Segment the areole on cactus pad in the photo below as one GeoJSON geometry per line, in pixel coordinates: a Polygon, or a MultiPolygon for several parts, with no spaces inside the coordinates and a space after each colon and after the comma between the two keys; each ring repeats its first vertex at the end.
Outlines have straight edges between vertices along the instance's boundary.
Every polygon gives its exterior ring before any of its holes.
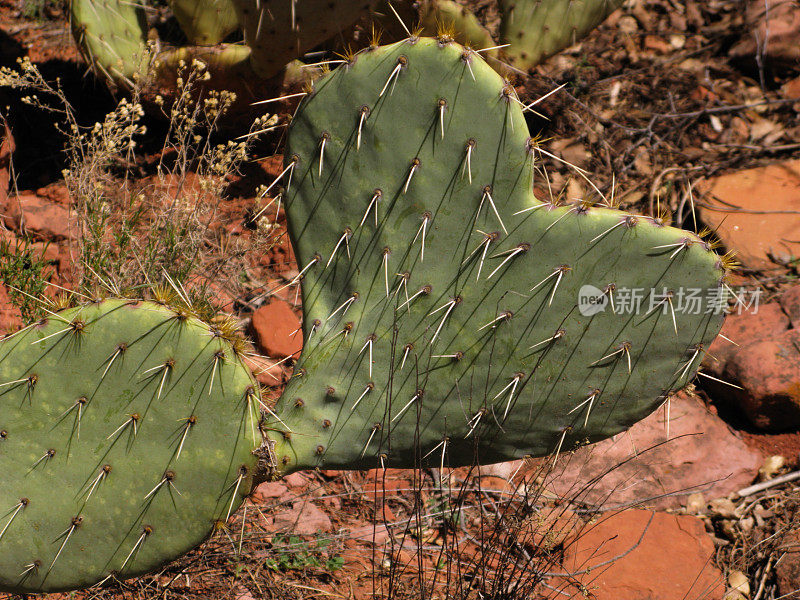
{"type": "Polygon", "coordinates": [[[287,144],[283,195],[302,280],[305,348],[278,405],[258,423],[256,389],[235,348],[218,330],[191,317],[186,310],[113,299],[60,313],[0,342],[0,589],[23,593],[83,587],[151,570],[194,547],[231,514],[257,479],[315,467],[353,469],[379,466],[460,465],[544,454],[614,435],[648,414],[691,377],[722,322],[721,310],[705,310],[719,294],[725,273],[723,262],[700,237],[646,218],[579,201],[565,205],[537,200],[532,189],[538,151],[514,91],[474,52],[445,39],[409,39],[389,46],[368,48],[318,82],[292,121],[287,144]],[[702,301],[697,311],[684,309],[689,292],[702,301]],[[62,489],[58,497],[45,496],[55,481],[62,489]],[[635,293],[640,310],[629,310],[635,293]]]}

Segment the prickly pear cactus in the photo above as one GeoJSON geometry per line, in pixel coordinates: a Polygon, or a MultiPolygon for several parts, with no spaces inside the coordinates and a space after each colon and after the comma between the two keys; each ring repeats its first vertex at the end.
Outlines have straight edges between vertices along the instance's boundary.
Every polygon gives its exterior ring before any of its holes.
{"type": "MultiPolygon", "coordinates": [[[[496,45],[489,31],[483,27],[475,15],[465,7],[452,0],[436,0],[431,2],[421,10],[420,25],[423,29],[424,35],[433,37],[444,33],[453,37],[455,41],[474,50],[480,50],[492,48],[496,45]]],[[[491,65],[498,55],[498,49],[494,49],[481,52],[484,59],[489,60],[491,65]]]]}
{"type": "Polygon", "coordinates": [[[82,54],[90,65],[101,72],[110,81],[132,85],[135,77],[141,74],[146,74],[150,57],[147,45],[147,25],[143,6],[136,0],[112,0],[101,2],[94,0],[70,0],[71,22],[74,37],[82,54]]]}
{"type": "Polygon", "coordinates": [[[287,471],[318,466],[352,468],[385,465],[409,467],[423,460],[459,465],[540,454],[617,434],[655,409],[670,391],[683,385],[694,373],[706,347],[718,332],[723,316],[701,304],[683,307],[686,296],[717,298],[724,270],[718,256],[696,235],[664,226],[660,221],[579,202],[562,206],[538,201],[531,192],[536,152],[514,92],[478,55],[458,45],[431,39],[410,39],[390,46],[369,48],[318,82],[293,120],[285,153],[288,221],[302,271],[305,349],[276,410],[282,420],[273,424],[278,469],[287,471]]]}
{"type": "Polygon", "coordinates": [[[608,17],[610,13],[622,5],[623,0],[500,0],[501,9],[503,14],[501,24],[501,37],[505,43],[511,44],[505,51],[516,66],[525,69],[531,68],[550,56],[577,42],[608,17]]]}
{"type": "Polygon", "coordinates": [[[169,5],[182,30],[191,44],[208,46],[217,44],[240,27],[233,4],[231,0],[170,0],[169,5]]]}
{"type": "Polygon", "coordinates": [[[230,344],[213,329],[191,317],[154,304],[112,300],[54,314],[46,323],[35,325],[0,341],[0,590],[22,593],[89,587],[113,575],[121,579],[152,570],[196,546],[239,505],[251,488],[256,459],[250,452],[260,443],[255,392],[248,370],[241,365],[230,344]]]}

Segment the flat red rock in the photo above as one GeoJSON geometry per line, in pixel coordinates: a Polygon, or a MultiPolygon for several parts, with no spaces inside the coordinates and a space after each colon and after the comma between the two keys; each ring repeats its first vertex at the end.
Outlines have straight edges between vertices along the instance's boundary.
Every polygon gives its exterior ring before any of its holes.
{"type": "MultiPolygon", "coordinates": [[[[714,546],[700,519],[692,516],[663,513],[646,510],[627,510],[617,513],[601,515],[597,522],[586,526],[565,549],[564,571],[582,573],[576,577],[597,600],[674,600],[683,598],[699,600],[719,600],[726,591],[722,574],[714,565],[714,546]]],[[[569,598],[583,598],[577,592],[569,598]]]]}
{"type": "Polygon", "coordinates": [[[287,303],[279,300],[274,300],[255,311],[252,318],[252,324],[256,337],[256,341],[262,352],[271,358],[275,358],[291,356],[298,358],[303,345],[303,336],[299,319],[287,303]]]}

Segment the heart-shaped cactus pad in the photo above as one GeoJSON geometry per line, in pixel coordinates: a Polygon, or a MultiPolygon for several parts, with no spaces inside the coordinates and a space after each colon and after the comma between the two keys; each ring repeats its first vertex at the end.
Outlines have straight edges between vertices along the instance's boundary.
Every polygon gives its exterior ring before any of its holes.
{"type": "Polygon", "coordinates": [[[578,200],[567,203],[537,201],[532,189],[538,153],[514,90],[475,53],[445,39],[409,39],[389,46],[368,48],[318,81],[292,121],[285,155],[288,223],[301,268],[305,348],[294,375],[278,405],[273,435],[280,470],[416,465],[422,461],[460,465],[542,454],[615,435],[654,410],[691,377],[722,323],[721,293],[725,269],[719,258],[698,235],[666,226],[658,219],[636,216],[578,200]]]}

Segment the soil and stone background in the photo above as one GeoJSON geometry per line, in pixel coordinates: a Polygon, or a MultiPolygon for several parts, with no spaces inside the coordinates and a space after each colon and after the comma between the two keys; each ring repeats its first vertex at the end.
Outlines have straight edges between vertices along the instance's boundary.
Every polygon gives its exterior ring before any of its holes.
{"type": "MultiPolygon", "coordinates": [[[[447,472],[392,470],[306,472],[259,486],[236,515],[202,547],[151,576],[75,594],[53,594],[51,598],[403,598],[595,598],[604,600],[753,599],[800,598],[800,418],[800,3],[795,0],[629,0],[592,35],[515,81],[521,99],[531,101],[566,83],[565,87],[542,102],[527,123],[550,153],[590,173],[594,183],[630,211],[662,215],[679,226],[699,231],[707,226],[742,264],[729,284],[742,295],[703,361],[703,376],[625,434],[552,460],[529,460],[447,472]]],[[[22,102],[23,93],[0,88],[0,266],[22,245],[38,258],[35,276],[64,289],[76,285],[77,230],[73,198],[63,179],[65,138],[54,129],[58,115],[22,102]]],[[[214,292],[222,310],[235,315],[254,343],[265,398],[277,398],[302,347],[297,286],[285,286],[299,273],[285,231],[285,217],[279,209],[271,218],[270,239],[262,254],[246,259],[246,286],[217,283],[214,292]]],[[[120,99],[89,71],[71,41],[66,14],[56,1],[0,0],[0,66],[14,67],[26,55],[49,81],[57,79],[83,126],[102,120],[120,99]]],[[[231,175],[218,198],[215,228],[235,239],[253,235],[252,214],[258,186],[270,182],[282,169],[280,129],[254,146],[249,160],[231,175]]],[[[154,168],[169,152],[157,142],[165,120],[147,115],[148,133],[134,169],[140,189],[160,189],[165,194],[209,194],[187,174],[177,183],[154,175],[154,168]]],[[[590,192],[585,182],[559,160],[546,161],[553,192],[574,200],[590,192]]],[[[18,330],[26,319],[5,281],[0,283],[0,335],[18,330]]],[[[492,0],[475,0],[473,9],[489,25],[496,14],[492,0]]],[[[296,106],[287,102],[273,106],[284,123],[296,106]]]]}

